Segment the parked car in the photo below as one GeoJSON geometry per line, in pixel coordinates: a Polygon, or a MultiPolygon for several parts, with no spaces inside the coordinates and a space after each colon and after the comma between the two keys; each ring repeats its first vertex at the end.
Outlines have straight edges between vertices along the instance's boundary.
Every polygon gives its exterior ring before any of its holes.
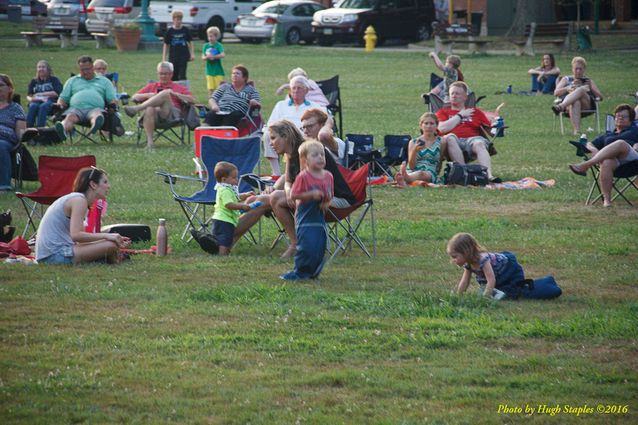
{"type": "Polygon", "coordinates": [[[378,38],[378,44],[382,44],[385,40],[394,38],[411,39],[419,41],[429,38],[431,33],[431,25],[435,18],[435,10],[432,0],[343,0],[337,7],[318,12],[314,15],[312,25],[313,31],[320,45],[331,45],[335,42],[355,42],[362,44],[365,29],[370,25],[374,27],[378,38]]]}
{"type": "Polygon", "coordinates": [[[250,14],[240,15],[237,20],[237,24],[234,29],[235,35],[242,41],[260,41],[270,39],[276,24],[281,25],[287,44],[298,44],[302,39],[307,43],[312,43],[315,39],[311,26],[312,18],[315,12],[326,9],[322,5],[310,0],[276,0],[262,4],[250,14]]]}
{"type": "Polygon", "coordinates": [[[171,15],[172,11],[179,10],[184,14],[183,25],[203,40],[207,40],[206,29],[211,26],[215,26],[219,28],[222,34],[220,42],[225,31],[232,31],[239,15],[251,12],[261,5],[262,0],[173,0],[167,1],[153,0],[149,3],[150,13],[156,24],[156,31],[157,35],[163,35],[172,22],[171,15]]]}
{"type": "Polygon", "coordinates": [[[79,31],[86,32],[86,9],[85,0],[49,0],[47,14],[49,16],[68,16],[79,15],[79,31]]]}
{"type": "Polygon", "coordinates": [[[34,16],[47,15],[47,4],[48,0],[0,0],[0,14],[8,14],[8,5],[17,5],[21,6],[22,10],[21,14],[27,16],[34,16]]]}
{"type": "Polygon", "coordinates": [[[119,21],[128,20],[135,18],[140,14],[141,6],[141,0],[91,0],[87,7],[87,12],[86,27],[88,32],[103,32],[109,25],[109,23],[118,23],[119,21]]]}

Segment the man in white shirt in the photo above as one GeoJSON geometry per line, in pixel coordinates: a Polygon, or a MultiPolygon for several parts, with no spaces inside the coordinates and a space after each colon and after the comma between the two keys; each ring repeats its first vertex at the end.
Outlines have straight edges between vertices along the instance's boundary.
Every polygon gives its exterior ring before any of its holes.
{"type": "MultiPolygon", "coordinates": [[[[326,113],[326,108],[313,102],[307,100],[306,97],[310,86],[308,80],[302,76],[296,76],[290,80],[289,96],[284,100],[277,102],[268,120],[267,125],[268,126],[275,122],[282,120],[288,120],[292,122],[301,130],[301,117],[307,109],[317,108],[326,113]]],[[[264,155],[270,162],[273,176],[279,176],[281,173],[279,162],[279,158],[277,154],[270,145],[269,132],[266,128],[264,132],[264,155]]]]}

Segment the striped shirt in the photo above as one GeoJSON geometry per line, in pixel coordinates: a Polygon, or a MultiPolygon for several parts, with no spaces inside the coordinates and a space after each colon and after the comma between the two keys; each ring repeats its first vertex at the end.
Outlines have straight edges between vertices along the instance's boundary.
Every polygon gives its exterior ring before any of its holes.
{"type": "Polygon", "coordinates": [[[218,105],[221,111],[228,112],[240,111],[245,114],[248,110],[250,100],[255,100],[261,103],[260,95],[256,89],[251,85],[245,85],[241,91],[237,92],[231,84],[223,84],[213,93],[211,97],[218,105]]]}

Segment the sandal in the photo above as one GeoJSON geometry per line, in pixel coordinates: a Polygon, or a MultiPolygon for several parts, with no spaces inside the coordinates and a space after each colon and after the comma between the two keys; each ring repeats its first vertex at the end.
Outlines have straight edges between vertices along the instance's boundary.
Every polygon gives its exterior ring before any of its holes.
{"type": "Polygon", "coordinates": [[[570,163],[569,168],[573,173],[574,173],[578,175],[585,176],[587,175],[586,171],[581,170],[577,165],[571,164],[570,163]]]}

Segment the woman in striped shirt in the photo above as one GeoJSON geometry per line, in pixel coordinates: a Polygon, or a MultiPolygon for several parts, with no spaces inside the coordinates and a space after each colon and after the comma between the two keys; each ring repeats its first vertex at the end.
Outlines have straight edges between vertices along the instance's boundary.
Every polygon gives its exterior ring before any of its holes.
{"type": "Polygon", "coordinates": [[[209,100],[209,104],[211,111],[206,117],[205,122],[212,126],[232,126],[237,127],[239,122],[248,112],[249,108],[256,107],[260,107],[260,95],[253,85],[248,83],[248,78],[249,74],[247,68],[242,65],[237,65],[232,68],[231,84],[222,84],[211,96],[209,100]]]}

